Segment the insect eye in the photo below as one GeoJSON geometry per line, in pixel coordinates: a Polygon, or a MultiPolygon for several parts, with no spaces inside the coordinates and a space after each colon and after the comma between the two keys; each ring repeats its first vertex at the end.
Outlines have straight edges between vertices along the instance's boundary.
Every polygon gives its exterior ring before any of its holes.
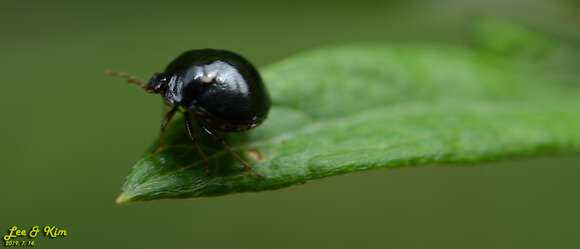
{"type": "Polygon", "coordinates": [[[149,83],[147,87],[148,91],[152,93],[159,93],[163,91],[166,87],[169,80],[167,76],[164,74],[159,73],[155,73],[149,82],[149,83]]]}
{"type": "Polygon", "coordinates": [[[167,81],[167,76],[163,74],[159,73],[155,73],[151,79],[150,81],[156,82],[160,82],[167,81]]]}

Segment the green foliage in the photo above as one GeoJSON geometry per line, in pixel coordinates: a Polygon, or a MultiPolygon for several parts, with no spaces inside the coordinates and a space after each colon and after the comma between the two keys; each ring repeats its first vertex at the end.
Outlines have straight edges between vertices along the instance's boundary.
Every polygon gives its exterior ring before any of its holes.
{"type": "Polygon", "coordinates": [[[553,38],[545,36],[539,33],[511,23],[507,23],[501,20],[489,19],[485,19],[478,23],[478,26],[474,33],[474,40],[477,45],[486,50],[506,56],[519,55],[517,56],[539,57],[546,56],[559,48],[553,38]]]}
{"type": "Polygon", "coordinates": [[[464,164],[519,156],[580,151],[580,95],[575,85],[555,80],[562,72],[552,72],[544,65],[535,67],[517,60],[484,50],[418,44],[392,46],[377,44],[361,44],[321,49],[300,54],[263,69],[262,73],[273,100],[273,106],[269,117],[263,125],[249,132],[222,134],[227,141],[263,178],[251,174],[209,138],[201,139],[210,160],[211,175],[206,177],[204,165],[185,133],[182,119],[174,120],[169,128],[167,147],[154,154],[147,154],[138,161],[128,176],[118,203],[169,198],[190,198],[214,196],[240,192],[276,189],[311,180],[339,174],[378,168],[392,168],[438,164],[464,164]]]}

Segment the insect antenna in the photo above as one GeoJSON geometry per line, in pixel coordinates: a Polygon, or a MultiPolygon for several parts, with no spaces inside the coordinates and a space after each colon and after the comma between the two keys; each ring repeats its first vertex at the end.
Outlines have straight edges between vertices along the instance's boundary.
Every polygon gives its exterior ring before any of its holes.
{"type": "Polygon", "coordinates": [[[104,75],[110,76],[114,76],[124,78],[126,79],[128,83],[133,83],[146,90],[147,90],[147,88],[148,82],[129,74],[124,72],[120,72],[109,70],[105,70],[104,73],[104,75]]]}

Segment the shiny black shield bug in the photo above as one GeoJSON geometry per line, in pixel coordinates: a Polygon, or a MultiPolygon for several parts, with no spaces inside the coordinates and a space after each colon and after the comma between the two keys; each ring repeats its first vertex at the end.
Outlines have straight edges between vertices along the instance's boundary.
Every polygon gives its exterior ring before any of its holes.
{"type": "Polygon", "coordinates": [[[211,49],[188,50],[170,63],[163,73],[155,73],[148,83],[126,73],[109,71],[105,71],[106,75],[120,76],[127,79],[127,82],[136,84],[150,93],[161,94],[165,104],[171,108],[166,114],[162,122],[159,145],[155,148],[154,153],[165,145],[165,129],[177,111],[184,113],[186,129],[190,138],[206,165],[206,172],[209,176],[209,170],[207,157],[197,142],[193,131],[190,116],[194,117],[203,131],[216,140],[230,154],[248,170],[260,177],[246,162],[237,155],[215,131],[237,132],[249,130],[259,125],[266,119],[270,106],[270,98],[257,69],[247,60],[238,54],[228,51],[211,49]]]}

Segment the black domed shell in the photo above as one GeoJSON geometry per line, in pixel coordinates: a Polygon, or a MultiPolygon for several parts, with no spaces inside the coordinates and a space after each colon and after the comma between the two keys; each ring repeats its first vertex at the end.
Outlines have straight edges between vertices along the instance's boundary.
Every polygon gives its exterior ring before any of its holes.
{"type": "Polygon", "coordinates": [[[251,63],[239,55],[229,51],[209,49],[191,50],[182,54],[168,65],[164,74],[170,78],[165,95],[166,102],[177,104],[184,107],[215,127],[224,130],[234,131],[250,129],[260,124],[267,116],[270,106],[270,99],[259,73],[251,63]]]}

